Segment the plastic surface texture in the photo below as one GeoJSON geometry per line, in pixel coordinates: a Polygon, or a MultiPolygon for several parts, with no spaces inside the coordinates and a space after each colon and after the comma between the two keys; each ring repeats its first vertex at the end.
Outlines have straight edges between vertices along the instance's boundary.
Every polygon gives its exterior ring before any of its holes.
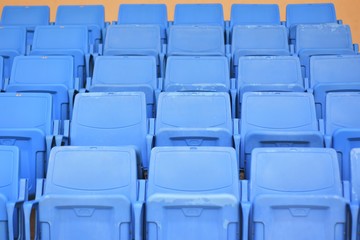
{"type": "Polygon", "coordinates": [[[155,133],[155,146],[233,146],[232,135],[232,124],[230,104],[230,99],[228,93],[177,93],[161,93],[159,99],[156,122],[155,133]]]}
{"type": "Polygon", "coordinates": [[[345,229],[346,213],[346,203],[342,196],[342,188],[337,160],[336,152],[332,149],[310,148],[305,149],[299,148],[279,148],[277,149],[264,148],[256,149],[252,152],[251,177],[249,182],[250,196],[250,200],[252,205],[250,225],[250,231],[254,233],[252,239],[262,239],[266,238],[275,239],[335,239],[333,240],[345,239],[344,233],[345,229]]]}
{"type": "Polygon", "coordinates": [[[323,147],[323,136],[318,127],[318,122],[316,118],[315,106],[313,96],[309,93],[282,92],[262,93],[254,93],[248,92],[243,95],[241,114],[241,159],[246,160],[246,170],[251,166],[249,162],[251,152],[254,148],[263,147],[323,147]]]}
{"type": "Polygon", "coordinates": [[[44,194],[39,200],[39,221],[42,239],[103,239],[130,239],[132,235],[132,221],[131,208],[137,197],[137,177],[136,154],[132,148],[124,147],[57,147],[52,150],[50,157],[48,173],[44,189],[44,194]]]}
{"type": "Polygon", "coordinates": [[[327,94],[326,101],[325,129],[325,133],[328,138],[332,139],[332,144],[328,147],[333,147],[338,152],[339,158],[339,163],[341,167],[342,177],[345,180],[349,180],[350,168],[350,152],[352,148],[360,147],[360,92],[345,92],[343,93],[331,93],[327,94]]]}
{"type": "Polygon", "coordinates": [[[75,85],[74,80],[73,58],[69,56],[20,56],[15,58],[12,70],[12,72],[9,84],[5,90],[9,92],[47,92],[52,94],[53,98],[53,109],[54,119],[62,120],[69,119],[69,101],[73,101],[69,97],[69,90],[74,89],[75,85]]]}
{"type": "Polygon", "coordinates": [[[204,56],[200,57],[192,56],[172,56],[167,59],[166,76],[165,74],[164,89],[166,91],[195,91],[202,92],[206,91],[217,92],[229,92],[230,88],[230,77],[228,60],[226,57],[218,56],[204,56]]]}
{"type": "Polygon", "coordinates": [[[222,4],[175,4],[174,21],[174,25],[197,25],[218,26],[224,28],[224,17],[222,4]]]}
{"type": "Polygon", "coordinates": [[[239,209],[240,191],[238,176],[236,154],[232,148],[216,147],[160,147],[152,150],[147,188],[146,221],[149,240],[160,239],[187,239],[191,240],[200,239],[238,239],[240,218],[239,209]]]}
{"type": "Polygon", "coordinates": [[[0,119],[0,145],[10,145],[17,146],[20,151],[20,177],[29,179],[29,190],[32,195],[35,191],[35,182],[36,178],[41,178],[45,176],[46,158],[46,136],[52,134],[52,99],[50,94],[44,93],[2,93],[0,96],[0,107],[2,110],[2,116],[0,119]]]}

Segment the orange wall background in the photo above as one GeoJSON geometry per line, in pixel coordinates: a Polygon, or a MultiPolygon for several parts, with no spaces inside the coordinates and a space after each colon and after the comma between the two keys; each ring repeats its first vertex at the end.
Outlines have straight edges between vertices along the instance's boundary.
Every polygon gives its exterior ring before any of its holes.
{"type": "MultiPolygon", "coordinates": [[[[118,8],[120,3],[166,3],[168,7],[169,20],[173,20],[174,7],[176,3],[216,3],[221,2],[223,5],[225,18],[227,21],[230,17],[231,4],[236,3],[277,3],[280,7],[282,21],[285,20],[285,10],[286,4],[293,3],[313,3],[330,2],[326,0],[313,0],[309,1],[293,0],[246,0],[236,1],[196,0],[198,1],[190,0],[172,0],[167,2],[156,0],[128,0],[124,1],[102,0],[104,1],[96,0],[6,0],[0,1],[0,10],[5,5],[48,5],[51,10],[51,20],[54,21],[57,7],[58,5],[81,4],[102,4],[105,6],[106,18],[107,21],[112,21],[117,19],[118,8]]],[[[349,24],[351,28],[354,43],[360,43],[360,13],[359,15],[360,4],[360,0],[332,0],[336,8],[337,18],[343,20],[344,24],[349,24]]]]}

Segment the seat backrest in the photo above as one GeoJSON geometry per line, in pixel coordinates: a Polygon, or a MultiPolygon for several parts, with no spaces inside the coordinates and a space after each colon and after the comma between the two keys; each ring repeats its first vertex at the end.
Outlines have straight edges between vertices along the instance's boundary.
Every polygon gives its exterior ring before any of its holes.
{"type": "Polygon", "coordinates": [[[51,152],[49,162],[48,171],[45,184],[44,195],[89,195],[93,194],[100,195],[109,195],[120,194],[125,196],[132,201],[136,201],[137,187],[137,168],[136,153],[134,149],[130,147],[92,147],[88,146],[80,147],[67,146],[63,147],[54,147],[51,152]]]}
{"type": "Polygon", "coordinates": [[[224,19],[223,8],[221,4],[175,4],[174,20],[174,24],[177,25],[213,25],[217,26],[224,27],[224,19]]]}
{"type": "Polygon", "coordinates": [[[147,198],[149,199],[154,194],[180,194],[178,195],[187,194],[195,195],[205,193],[213,194],[220,193],[227,193],[232,195],[236,198],[239,198],[239,185],[236,156],[234,148],[224,147],[156,147],[152,149],[147,188],[147,198]]]}
{"type": "Polygon", "coordinates": [[[295,195],[299,194],[304,195],[333,195],[342,196],[342,186],[340,176],[339,166],[335,150],[326,148],[258,148],[253,150],[251,161],[250,188],[250,201],[262,194],[274,194],[295,195]]]}
{"type": "Polygon", "coordinates": [[[337,130],[343,128],[360,128],[360,92],[335,92],[333,93],[328,93],[326,99],[325,125],[325,131],[326,135],[331,135],[337,130]]]}
{"type": "Polygon", "coordinates": [[[88,31],[87,27],[83,26],[72,25],[60,26],[40,26],[36,27],[33,42],[32,48],[32,52],[40,52],[42,51],[53,52],[54,54],[64,52],[75,51],[79,51],[83,54],[89,53],[88,35],[88,31]]]}
{"type": "Polygon", "coordinates": [[[32,27],[40,25],[48,25],[50,20],[50,8],[47,6],[4,6],[2,12],[1,25],[15,25],[32,26],[32,27]]]}
{"type": "Polygon", "coordinates": [[[61,5],[57,8],[55,24],[58,25],[78,25],[95,26],[100,29],[104,27],[105,19],[105,10],[103,5],[61,5]]]}
{"type": "Polygon", "coordinates": [[[316,117],[314,98],[311,93],[287,92],[276,92],[262,93],[248,92],[243,95],[241,114],[242,123],[241,132],[245,136],[246,132],[258,130],[275,131],[318,131],[318,123],[316,117]]]}
{"type": "Polygon", "coordinates": [[[315,4],[288,4],[286,7],[286,26],[291,27],[298,24],[315,24],[332,23],[336,23],[337,19],[336,18],[335,6],[331,3],[317,3],[315,4]]]}
{"type": "Polygon", "coordinates": [[[96,58],[93,75],[92,82],[92,86],[96,88],[97,84],[100,88],[101,85],[109,87],[113,86],[114,87],[124,85],[130,85],[134,86],[141,85],[146,85],[151,86],[155,89],[154,83],[156,83],[157,76],[157,72],[156,59],[150,56],[102,56],[97,58],[96,58]]]}
{"type": "Polygon", "coordinates": [[[231,54],[233,58],[233,64],[237,65],[238,58],[241,56],[262,56],[285,55],[290,55],[288,40],[288,35],[287,31],[285,27],[281,25],[265,25],[261,26],[253,25],[238,25],[233,28],[232,34],[231,49],[231,54]]]}
{"type": "Polygon", "coordinates": [[[221,92],[217,93],[175,92],[169,92],[165,93],[161,93],[159,97],[158,104],[155,132],[156,136],[156,146],[170,146],[174,145],[187,146],[211,145],[228,146],[232,146],[232,125],[230,99],[228,93],[221,92]]]}
{"type": "Polygon", "coordinates": [[[353,148],[350,155],[351,157],[350,162],[351,160],[351,171],[350,176],[351,190],[352,188],[351,195],[351,202],[359,203],[360,199],[360,173],[359,175],[360,169],[360,148],[353,148]]]}
{"type": "Polygon", "coordinates": [[[142,158],[143,163],[146,163],[147,158],[146,145],[147,126],[146,107],[145,95],[141,92],[120,92],[116,93],[93,93],[77,94],[75,100],[73,113],[70,128],[70,145],[75,146],[134,146],[142,158]]]}
{"type": "Polygon", "coordinates": [[[148,240],[163,239],[185,239],[235,239],[239,232],[240,220],[239,209],[241,196],[238,176],[235,150],[231,148],[219,147],[160,147],[152,150],[147,189],[146,214],[148,240]],[[196,225],[194,229],[182,233],[184,229],[190,229],[196,225]]]}
{"type": "Polygon", "coordinates": [[[276,4],[232,4],[231,9],[230,24],[230,28],[236,25],[280,25],[280,15],[279,6],[276,4]]]}
{"type": "Polygon", "coordinates": [[[0,119],[0,129],[10,131],[12,130],[31,129],[38,129],[43,132],[44,135],[49,135],[52,131],[52,99],[50,94],[44,93],[2,93],[0,96],[0,108],[2,113],[2,117],[0,119]]]}
{"type": "Polygon", "coordinates": [[[296,30],[296,38],[295,51],[299,54],[302,50],[307,49],[323,49],[327,50],[338,49],[343,49],[353,51],[352,39],[350,27],[348,25],[330,24],[323,24],[321,25],[299,25],[296,30]]]}
{"type": "Polygon", "coordinates": [[[19,56],[14,59],[12,70],[10,79],[9,86],[15,86],[19,87],[24,86],[31,86],[35,89],[37,86],[54,85],[62,85],[69,89],[74,89],[74,73],[73,58],[69,56],[19,56]]]}
{"type": "Polygon", "coordinates": [[[218,26],[207,26],[179,25],[175,25],[170,27],[169,39],[167,53],[168,56],[175,55],[184,55],[201,56],[205,55],[210,56],[221,56],[225,55],[224,34],[222,28],[218,26]]]}
{"type": "Polygon", "coordinates": [[[25,55],[26,47],[26,30],[24,27],[18,26],[0,26],[0,51],[2,56],[17,55],[25,55]]]}
{"type": "Polygon", "coordinates": [[[360,87],[360,55],[338,55],[336,56],[315,56],[311,57],[310,62],[310,87],[315,88],[319,84],[336,84],[357,83],[360,87]]]}
{"type": "Polygon", "coordinates": [[[230,89],[230,77],[228,59],[223,56],[203,56],[199,57],[195,56],[170,56],[167,60],[164,88],[165,91],[197,91],[201,92],[206,91],[221,91],[228,92],[230,89]]]}
{"type": "Polygon", "coordinates": [[[263,57],[260,56],[256,57],[240,57],[238,66],[237,81],[240,93],[241,97],[242,96],[244,92],[253,91],[304,91],[304,87],[300,62],[298,58],[294,56],[272,56],[263,57]]]}
{"type": "Polygon", "coordinates": [[[157,25],[112,25],[107,28],[107,32],[105,41],[104,46],[104,55],[145,55],[158,56],[161,52],[161,44],[160,27],[157,25]]]}
{"type": "MultiPolygon", "coordinates": [[[[19,155],[19,151],[18,147],[14,146],[10,146],[0,145],[0,196],[2,195],[7,201],[11,202],[15,201],[18,197],[19,191],[19,174],[20,166],[19,155]]],[[[0,219],[4,219],[3,218],[1,213],[6,212],[5,209],[0,209],[0,219]]]]}
{"type": "Polygon", "coordinates": [[[118,24],[150,24],[159,25],[161,29],[165,30],[167,27],[167,6],[164,4],[120,4],[119,8],[118,17],[118,24]]]}

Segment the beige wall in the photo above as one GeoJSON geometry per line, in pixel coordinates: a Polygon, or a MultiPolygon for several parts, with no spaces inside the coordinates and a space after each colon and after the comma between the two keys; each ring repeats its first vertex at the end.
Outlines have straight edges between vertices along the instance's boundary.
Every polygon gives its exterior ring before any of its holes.
{"type": "MultiPolygon", "coordinates": [[[[164,1],[154,0],[132,0],[120,1],[102,0],[104,1],[96,0],[25,0],[4,0],[0,2],[0,10],[5,5],[49,5],[51,9],[51,19],[55,20],[56,9],[58,5],[73,4],[103,4],[106,8],[106,20],[109,21],[116,20],[118,9],[120,3],[164,3],[164,1]]],[[[359,12],[360,8],[360,0],[332,0],[336,7],[337,15],[338,19],[342,19],[345,24],[349,24],[351,26],[354,43],[360,43],[360,16],[359,12]]],[[[300,3],[313,2],[311,3],[330,2],[326,0],[311,0],[309,1],[293,0],[242,0],[240,1],[222,1],[224,9],[225,19],[229,19],[230,15],[230,8],[232,3],[277,3],[280,7],[281,14],[283,21],[285,18],[285,6],[289,3],[300,3]]],[[[176,3],[217,3],[220,1],[212,0],[196,0],[198,1],[190,0],[174,0],[167,3],[168,7],[169,19],[173,18],[174,7],[176,3]]]]}

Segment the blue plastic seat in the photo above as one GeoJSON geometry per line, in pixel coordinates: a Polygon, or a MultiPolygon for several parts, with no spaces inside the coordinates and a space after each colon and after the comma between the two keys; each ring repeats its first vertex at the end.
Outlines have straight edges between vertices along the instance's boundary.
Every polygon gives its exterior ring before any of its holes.
{"type": "Polygon", "coordinates": [[[315,102],[317,106],[317,112],[318,118],[323,118],[325,114],[325,108],[326,94],[330,92],[341,92],[360,91],[360,55],[339,55],[337,56],[317,56],[311,57],[310,62],[309,89],[307,90],[314,94],[315,102]]]}
{"type": "Polygon", "coordinates": [[[285,239],[300,240],[307,239],[330,240],[344,240],[346,228],[346,202],[342,194],[342,187],[336,153],[333,149],[317,148],[258,148],[253,151],[251,162],[251,171],[249,183],[243,182],[244,193],[248,191],[248,196],[243,198],[242,206],[244,222],[243,229],[249,229],[248,236],[245,230],[242,239],[285,239]],[[247,221],[249,218],[249,226],[247,221]]]}
{"type": "Polygon", "coordinates": [[[161,42],[160,29],[159,25],[112,25],[107,28],[107,32],[103,51],[103,55],[108,56],[153,56],[157,58],[158,72],[159,76],[162,76],[163,72],[164,59],[164,55],[161,42]]]}
{"type": "Polygon", "coordinates": [[[7,79],[10,78],[11,70],[14,58],[14,57],[26,54],[26,30],[24,27],[12,26],[0,26],[0,55],[3,60],[3,75],[0,80],[0,87],[3,87],[3,79],[7,79]]]}
{"type": "Polygon", "coordinates": [[[17,56],[14,61],[11,77],[9,82],[5,88],[6,92],[47,92],[52,94],[53,100],[53,118],[59,120],[69,119],[71,114],[75,89],[79,89],[74,80],[73,58],[69,56],[17,56]]]}
{"type": "Polygon", "coordinates": [[[326,98],[325,127],[326,141],[327,147],[332,147],[338,152],[340,169],[342,174],[342,179],[349,180],[350,170],[350,152],[352,148],[360,147],[360,92],[342,92],[337,93],[328,93],[326,98]]]}
{"type": "Polygon", "coordinates": [[[350,202],[351,216],[352,224],[351,239],[359,240],[359,236],[358,231],[360,222],[358,216],[359,216],[360,196],[360,177],[359,179],[360,173],[360,148],[355,148],[351,150],[351,160],[350,158],[351,163],[350,184],[351,195],[350,196],[351,204],[350,202]]]}
{"type": "Polygon", "coordinates": [[[337,23],[335,7],[333,3],[315,3],[310,4],[288,4],[286,7],[286,26],[289,30],[290,36],[290,40],[295,40],[296,36],[296,31],[297,25],[302,24],[318,24],[337,23]]]}
{"type": "Polygon", "coordinates": [[[310,57],[318,55],[355,55],[354,47],[352,43],[352,39],[349,25],[329,24],[323,25],[298,25],[296,29],[296,36],[295,53],[299,56],[303,71],[308,78],[309,73],[310,57]]]}
{"type": "Polygon", "coordinates": [[[26,197],[26,179],[20,179],[19,172],[20,167],[19,154],[19,149],[14,146],[0,146],[0,239],[15,239],[16,233],[20,233],[22,225],[20,225],[22,220],[20,222],[15,219],[14,216],[19,217],[19,208],[21,209],[23,203],[26,197]]]}
{"type": "Polygon", "coordinates": [[[155,132],[155,146],[225,146],[237,148],[239,147],[237,126],[233,127],[233,121],[231,115],[230,98],[227,93],[220,93],[172,92],[160,93],[158,105],[155,132]]]}
{"type": "Polygon", "coordinates": [[[36,178],[40,178],[44,177],[46,169],[48,155],[52,146],[53,138],[52,133],[53,129],[52,110],[52,99],[50,94],[46,93],[0,93],[0,107],[1,111],[0,126],[0,145],[10,145],[17,146],[20,151],[20,177],[28,179],[28,186],[30,195],[35,193],[35,184],[36,178]]]}
{"type": "Polygon", "coordinates": [[[187,56],[225,56],[225,46],[223,29],[218,26],[205,26],[183,25],[174,25],[170,27],[169,34],[169,39],[167,51],[168,56],[180,55],[187,56]]]}
{"type": "Polygon", "coordinates": [[[301,70],[300,62],[298,58],[293,56],[269,56],[265,57],[259,56],[253,57],[239,57],[239,64],[237,76],[237,82],[239,94],[239,101],[241,105],[242,95],[246,92],[302,92],[305,90],[301,70]]]}
{"type": "Polygon", "coordinates": [[[167,6],[164,4],[120,4],[119,8],[117,24],[144,24],[159,25],[161,30],[161,38],[163,43],[167,43],[167,27],[168,29],[167,6]]]}
{"type": "Polygon", "coordinates": [[[103,5],[60,5],[57,9],[56,16],[55,25],[85,25],[88,29],[89,35],[88,39],[90,44],[94,46],[94,51],[97,52],[98,50],[98,44],[102,43],[105,25],[105,10],[103,5]]]}
{"type": "Polygon", "coordinates": [[[224,30],[224,19],[223,8],[221,4],[216,3],[212,4],[175,4],[174,21],[174,25],[195,25],[220,26],[224,30]]]}
{"type": "Polygon", "coordinates": [[[133,148],[121,147],[56,147],[51,151],[48,174],[45,181],[39,181],[39,187],[44,191],[39,190],[36,200],[25,203],[24,208],[26,223],[26,239],[30,239],[30,221],[31,209],[35,205],[38,216],[35,225],[41,239],[67,239],[71,240],[80,239],[139,239],[141,228],[141,216],[144,194],[144,182],[137,181],[137,168],[136,153],[133,148]]]}
{"type": "Polygon", "coordinates": [[[162,84],[157,77],[157,71],[156,58],[152,56],[101,56],[96,58],[92,80],[87,81],[87,90],[91,92],[106,92],[129,91],[140,91],[145,93],[146,97],[148,117],[154,117],[155,109],[155,104],[159,93],[162,87],[162,84]]]}
{"type": "Polygon", "coordinates": [[[305,92],[304,82],[301,73],[301,68],[299,58],[292,56],[274,56],[266,57],[257,56],[253,57],[239,57],[239,66],[237,76],[237,81],[239,101],[238,111],[240,108],[243,94],[247,92],[305,92]]]}
{"type": "Polygon", "coordinates": [[[64,142],[72,146],[133,146],[136,150],[143,168],[147,169],[153,135],[153,124],[147,119],[146,112],[146,105],[145,94],[141,92],[119,92],[115,93],[82,93],[76,94],[72,119],[69,127],[65,128],[64,133],[64,139],[57,140],[57,146],[64,142]]]}
{"type": "Polygon", "coordinates": [[[164,90],[168,92],[173,91],[177,91],[181,92],[186,91],[202,92],[206,91],[213,92],[230,92],[231,87],[228,58],[221,56],[172,56],[167,59],[166,71],[164,83],[164,90]]]}
{"type": "Polygon", "coordinates": [[[2,9],[1,25],[5,25],[20,26],[26,27],[27,34],[26,32],[27,45],[31,45],[33,38],[34,34],[34,30],[36,26],[45,25],[49,25],[50,19],[50,8],[47,6],[4,6],[3,11],[2,9]]]}
{"type": "Polygon", "coordinates": [[[57,55],[68,55],[74,57],[74,77],[78,77],[80,80],[80,86],[82,87],[84,83],[86,77],[90,76],[90,52],[88,38],[88,28],[84,26],[70,25],[65,26],[42,26],[36,27],[35,32],[31,53],[29,54],[34,55],[46,56],[57,55]]]}
{"type": "Polygon", "coordinates": [[[276,4],[232,4],[231,8],[230,25],[230,30],[236,25],[280,25],[280,15],[279,6],[276,4]]]}
{"type": "Polygon", "coordinates": [[[148,240],[166,239],[177,240],[183,239],[192,240],[205,239],[209,240],[228,239],[239,239],[240,229],[240,215],[239,211],[240,195],[240,188],[235,151],[231,148],[219,147],[159,147],[152,150],[147,188],[146,207],[146,216],[147,236],[148,240]]]}
{"type": "Polygon", "coordinates": [[[232,65],[234,73],[238,72],[237,71],[238,63],[240,56],[283,56],[290,55],[290,48],[288,42],[287,31],[285,26],[279,25],[238,25],[233,27],[232,33],[231,48],[232,65]]]}
{"type": "Polygon", "coordinates": [[[248,170],[250,166],[251,151],[255,148],[264,147],[323,147],[323,135],[319,130],[319,125],[316,116],[314,99],[311,93],[287,92],[276,92],[262,93],[248,92],[243,95],[241,110],[241,125],[240,129],[241,137],[241,150],[240,158],[242,162],[242,167],[245,166],[246,174],[249,174],[248,170]]]}

